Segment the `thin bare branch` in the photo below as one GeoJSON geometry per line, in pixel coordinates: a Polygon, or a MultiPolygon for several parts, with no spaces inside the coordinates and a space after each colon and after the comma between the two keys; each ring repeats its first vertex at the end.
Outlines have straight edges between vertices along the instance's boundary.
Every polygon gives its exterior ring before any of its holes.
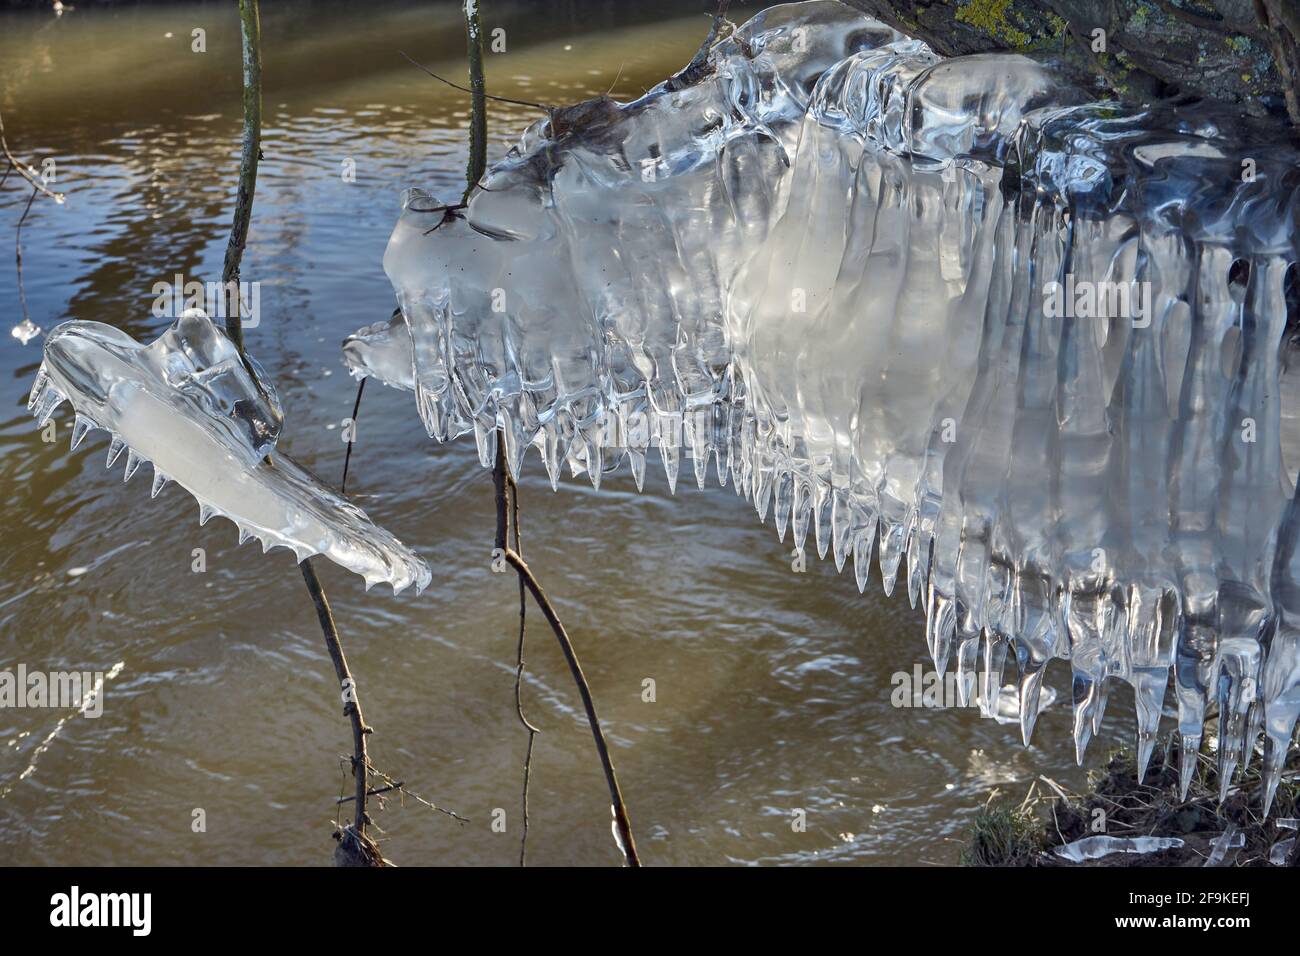
{"type": "Polygon", "coordinates": [[[0,113],[0,148],[9,167],[5,175],[6,181],[10,170],[15,171],[32,186],[34,190],[63,205],[66,197],[61,193],[50,190],[36,176],[31,168],[22,163],[13,155],[5,138],[5,132],[2,113],[0,113]]]}
{"type": "Polygon", "coordinates": [[[597,714],[589,686],[571,640],[550,601],[522,557],[512,549],[505,549],[504,558],[518,573],[545,617],[559,643],[579,692],[605,775],[610,794],[616,825],[628,864],[637,868],[640,863],[631,827],[630,819],[621,791],[605,737],[597,714]]]}
{"type": "MultiPolygon", "coordinates": [[[[474,96],[474,91],[469,88],[462,86],[439,75],[418,62],[403,51],[399,50],[397,52],[415,66],[433,78],[459,91],[474,96]]],[[[485,98],[489,100],[533,108],[549,113],[553,111],[556,107],[538,103],[493,95],[485,93],[485,98]]]]}

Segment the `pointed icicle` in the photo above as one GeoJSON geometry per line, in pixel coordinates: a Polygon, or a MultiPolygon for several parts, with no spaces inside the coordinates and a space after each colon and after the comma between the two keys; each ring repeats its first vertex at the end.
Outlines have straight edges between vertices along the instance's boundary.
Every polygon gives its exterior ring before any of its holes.
{"type": "Polygon", "coordinates": [[[1022,740],[1025,746],[1029,746],[1039,711],[1041,686],[1045,667],[1042,663],[1034,662],[1031,658],[1027,663],[1022,673],[1019,683],[1019,716],[1022,733],[1022,740]]]}
{"type": "Polygon", "coordinates": [[[95,423],[89,419],[77,414],[75,418],[70,450],[75,451],[90,430],[95,427],[95,423]]]}
{"type": "Polygon", "coordinates": [[[501,415],[503,426],[501,431],[505,444],[505,456],[512,476],[517,480],[521,475],[523,458],[528,445],[524,440],[517,425],[519,418],[517,411],[513,413],[509,409],[502,408],[501,415]]]}
{"type": "Polygon", "coordinates": [[[544,467],[553,491],[558,490],[561,462],[559,450],[559,437],[558,426],[553,422],[549,422],[542,427],[543,440],[541,449],[544,467]]]}
{"type": "Polygon", "coordinates": [[[154,475],[150,493],[151,498],[156,498],[166,485],[169,483],[170,479],[155,467],[154,475]]]}
{"type": "Polygon", "coordinates": [[[873,514],[868,520],[867,524],[856,531],[853,540],[853,554],[855,577],[859,592],[863,594],[868,578],[876,531],[876,520],[873,514]]]}
{"type": "Polygon", "coordinates": [[[497,432],[495,428],[486,428],[476,419],[473,426],[479,461],[482,467],[491,469],[494,465],[496,450],[497,432]]]}
{"type": "Polygon", "coordinates": [[[238,528],[238,543],[241,547],[250,538],[251,534],[249,530],[241,524],[238,528]]]}
{"type": "Polygon", "coordinates": [[[629,464],[638,492],[643,491],[644,482],[646,470],[646,459],[644,453],[637,449],[633,448],[628,451],[629,464]]]}
{"type": "Polygon", "coordinates": [[[675,494],[680,462],[680,448],[661,441],[660,448],[661,458],[670,488],[670,494],[675,494]]]}
{"type": "Polygon", "coordinates": [[[927,615],[926,632],[927,645],[938,674],[943,675],[957,625],[957,614],[954,602],[940,594],[936,593],[931,596],[930,611],[927,615]]]}
{"type": "Polygon", "coordinates": [[[1245,774],[1249,769],[1255,750],[1261,728],[1264,706],[1261,700],[1257,699],[1249,705],[1244,723],[1241,747],[1241,773],[1245,774]]]}
{"type": "Polygon", "coordinates": [[[787,470],[780,470],[777,475],[774,488],[774,517],[779,541],[784,542],[785,535],[792,506],[791,501],[793,493],[793,477],[787,470]]]}
{"type": "Polygon", "coordinates": [[[851,520],[850,510],[846,497],[837,491],[833,496],[832,515],[831,521],[832,527],[832,551],[837,573],[842,572],[851,548],[850,538],[851,520]]]}
{"type": "Polygon", "coordinates": [[[794,493],[792,499],[792,528],[794,535],[794,547],[804,552],[812,507],[811,495],[807,479],[796,475],[794,493]]]}
{"type": "Polygon", "coordinates": [[[1094,698],[1092,712],[1092,727],[1094,736],[1100,734],[1102,721],[1107,706],[1110,689],[1110,683],[1103,678],[1097,684],[1094,693],[1094,698]]]}
{"type": "Polygon", "coordinates": [[[125,442],[117,436],[113,435],[107,455],[106,468],[111,468],[125,447],[125,442]]]}
{"type": "Polygon", "coordinates": [[[915,609],[918,600],[926,591],[925,585],[930,555],[930,537],[917,526],[908,538],[907,551],[908,591],[910,606],[915,609]]]}
{"type": "Polygon", "coordinates": [[[127,458],[123,481],[128,483],[145,459],[135,453],[134,450],[128,449],[128,453],[127,458]]]}
{"type": "Polygon", "coordinates": [[[1083,765],[1086,748],[1092,737],[1092,709],[1095,705],[1097,685],[1087,674],[1076,672],[1073,678],[1072,690],[1073,698],[1073,736],[1076,754],[1076,762],[1079,766],[1083,765]]]}
{"type": "Polygon", "coordinates": [[[38,422],[38,427],[44,427],[53,415],[55,411],[66,399],[62,392],[52,385],[48,385],[43,391],[36,403],[33,412],[38,422]]]}
{"type": "Polygon", "coordinates": [[[705,486],[707,477],[708,461],[707,452],[705,454],[693,457],[693,466],[698,488],[702,491],[705,486]]]}
{"type": "Polygon", "coordinates": [[[772,489],[772,475],[769,469],[756,470],[755,477],[756,485],[753,496],[753,501],[761,523],[765,524],[767,515],[771,501],[772,489]]]}
{"type": "Polygon", "coordinates": [[[812,482],[814,527],[815,539],[819,559],[824,560],[829,549],[833,530],[832,512],[833,500],[831,490],[823,481],[814,478],[812,482]]]}
{"type": "Polygon", "coordinates": [[[1179,784],[1180,800],[1186,801],[1191,782],[1195,774],[1201,740],[1201,735],[1180,734],[1179,761],[1179,784]]]}
{"type": "Polygon", "coordinates": [[[1134,678],[1137,730],[1136,739],[1138,782],[1143,782],[1157,740],[1162,706],[1168,679],[1168,668],[1164,667],[1136,668],[1134,678]]]}
{"type": "Polygon", "coordinates": [[[30,392],[27,403],[27,408],[29,412],[34,410],[42,397],[49,384],[49,376],[43,363],[38,369],[37,374],[30,392]]]}
{"type": "Polygon", "coordinates": [[[603,475],[604,465],[603,455],[604,450],[598,440],[590,439],[586,442],[587,450],[587,465],[588,477],[594,490],[599,491],[603,475]]]}
{"type": "Polygon", "coordinates": [[[983,634],[984,650],[984,664],[980,679],[980,705],[982,717],[991,718],[996,716],[1009,644],[1005,639],[995,632],[986,628],[983,634]]]}
{"type": "Polygon", "coordinates": [[[882,517],[880,521],[880,540],[878,557],[885,596],[892,596],[898,569],[902,558],[903,542],[903,528],[901,524],[887,521],[882,517]]]}
{"type": "Polygon", "coordinates": [[[200,513],[199,522],[200,526],[204,526],[216,511],[206,503],[200,502],[200,513]]]}
{"type": "Polygon", "coordinates": [[[957,647],[956,664],[956,688],[958,705],[963,708],[970,706],[973,697],[978,696],[977,679],[977,662],[981,644],[980,635],[977,633],[960,639],[957,647]]]}

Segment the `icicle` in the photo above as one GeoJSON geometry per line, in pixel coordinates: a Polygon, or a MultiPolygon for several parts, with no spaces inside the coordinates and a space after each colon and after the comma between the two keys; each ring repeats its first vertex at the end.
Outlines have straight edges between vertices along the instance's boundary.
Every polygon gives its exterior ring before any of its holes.
{"type": "Polygon", "coordinates": [[[808,479],[801,475],[796,475],[794,479],[794,492],[791,500],[792,504],[791,516],[794,547],[801,552],[805,550],[805,546],[812,510],[811,491],[808,479]]]}
{"type": "Polygon", "coordinates": [[[981,715],[986,718],[993,718],[998,712],[998,700],[1002,684],[1009,643],[999,635],[986,628],[983,634],[983,667],[980,677],[980,703],[981,715]]]}
{"type": "Polygon", "coordinates": [[[853,532],[853,556],[856,582],[860,593],[864,592],[868,578],[871,558],[876,532],[876,519],[874,514],[869,516],[865,524],[853,532]]]}
{"type": "Polygon", "coordinates": [[[497,433],[495,428],[487,428],[475,418],[474,425],[474,433],[479,462],[482,467],[491,469],[494,465],[496,450],[497,433]]]}
{"type": "Polygon", "coordinates": [[[842,572],[852,546],[850,536],[852,521],[851,510],[847,497],[837,490],[833,495],[831,519],[832,531],[832,550],[837,573],[842,572]]]}
{"type": "Polygon", "coordinates": [[[794,482],[793,478],[789,471],[782,469],[778,473],[775,484],[774,516],[779,541],[784,542],[787,525],[792,509],[794,482]]]}
{"type": "MultiPolygon", "coordinates": [[[[960,637],[957,645],[956,666],[956,683],[957,699],[959,707],[966,707],[970,705],[973,696],[978,694],[977,685],[977,659],[980,649],[980,635],[977,633],[960,637]]],[[[944,670],[936,665],[938,671],[941,675],[944,670]]]]}
{"type": "Polygon", "coordinates": [[[819,559],[824,560],[830,547],[833,530],[832,512],[833,498],[830,487],[818,479],[812,479],[812,509],[816,547],[819,559]]]}
{"type": "Polygon", "coordinates": [[[926,623],[926,633],[927,645],[938,673],[942,675],[946,669],[946,664],[956,629],[957,621],[956,607],[952,601],[940,594],[935,593],[931,595],[930,608],[926,623]]]}
{"type": "Polygon", "coordinates": [[[170,480],[164,473],[155,466],[153,479],[150,494],[151,498],[157,498],[160,493],[170,480]]]}
{"type": "Polygon", "coordinates": [[[883,588],[886,596],[892,596],[898,569],[902,558],[903,538],[903,527],[899,524],[886,520],[882,515],[880,519],[880,540],[878,558],[882,579],[883,588]]]}
{"type": "Polygon", "coordinates": [[[541,451],[545,470],[553,492],[557,490],[560,474],[561,460],[558,427],[555,423],[549,422],[542,426],[542,433],[543,439],[541,451]]]}
{"type": "MultiPolygon", "coordinates": [[[[753,496],[753,500],[760,522],[765,524],[772,494],[772,475],[770,469],[756,470],[755,477],[756,485],[753,496]]],[[[736,483],[739,488],[739,482],[736,483]]]]}
{"type": "Polygon", "coordinates": [[[106,464],[106,468],[111,468],[125,447],[125,443],[117,435],[113,435],[110,444],[107,455],[106,464]]]}
{"type": "Polygon", "coordinates": [[[708,463],[707,453],[693,457],[693,466],[698,488],[703,491],[706,483],[708,463]]]}
{"type": "Polygon", "coordinates": [[[670,494],[675,494],[680,460],[680,450],[676,446],[661,442],[659,447],[661,459],[669,485],[670,494]]]}
{"type": "MultiPolygon", "coordinates": [[[[1021,675],[1018,686],[1018,712],[1024,746],[1029,746],[1039,710],[1041,688],[1045,662],[1041,663],[1034,660],[1029,653],[1022,662],[1021,675]]],[[[1017,655],[1021,656],[1020,642],[1017,640],[1017,655]]]]}
{"type": "Polygon", "coordinates": [[[134,450],[128,448],[127,460],[124,472],[123,482],[129,482],[140,466],[145,459],[136,454],[134,450]]]}
{"type": "Polygon", "coordinates": [[[93,421],[77,413],[75,418],[70,450],[75,451],[84,439],[87,434],[93,427],[97,427],[93,421]]]}
{"type": "Polygon", "coordinates": [[[638,492],[643,491],[646,469],[646,458],[643,452],[635,448],[628,449],[629,466],[638,492]]]}

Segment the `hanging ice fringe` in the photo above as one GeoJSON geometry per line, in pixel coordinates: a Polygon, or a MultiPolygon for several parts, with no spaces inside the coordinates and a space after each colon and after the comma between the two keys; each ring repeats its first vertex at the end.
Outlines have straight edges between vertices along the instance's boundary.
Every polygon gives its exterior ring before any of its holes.
{"type": "Polygon", "coordinates": [[[809,2],[765,10],[711,50],[707,68],[671,79],[629,105],[600,99],[558,111],[530,127],[462,212],[412,189],[384,259],[405,319],[362,330],[345,348],[352,370],[413,391],[426,431],[441,441],[474,430],[486,464],[500,423],[513,469],[535,444],[554,483],[562,461],[596,482],[626,456],[639,486],[649,446],[657,445],[672,486],[685,456],[702,484],[708,460],[801,548],[811,530],[819,554],[854,563],[861,588],[874,547],[887,594],[901,569],[911,601],[924,605],[933,660],[997,687],[1009,656],[1020,674],[1019,717],[1026,742],[1035,724],[1043,666],[1054,656],[1071,661],[1078,756],[1101,722],[1110,677],[1131,682],[1137,695],[1139,767],[1150,758],[1172,667],[1187,788],[1208,705],[1218,704],[1221,787],[1264,735],[1270,804],[1300,710],[1300,513],[1293,503],[1300,406],[1287,312],[1296,302],[1297,155],[1280,136],[1207,111],[1100,104],[1022,55],[981,55],[949,59],[836,2],[809,2]]]}

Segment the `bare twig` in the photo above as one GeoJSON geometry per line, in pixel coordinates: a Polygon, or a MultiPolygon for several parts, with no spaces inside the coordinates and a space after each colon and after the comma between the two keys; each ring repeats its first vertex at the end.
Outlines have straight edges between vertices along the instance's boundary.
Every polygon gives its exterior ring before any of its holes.
{"type": "Polygon", "coordinates": [[[482,178],[486,165],[486,95],[483,56],[484,52],[480,17],[477,0],[465,0],[463,9],[466,25],[468,59],[471,95],[470,134],[470,144],[466,174],[467,182],[461,203],[467,203],[476,183],[482,178]]]}
{"type": "MultiPolygon", "coordinates": [[[[415,66],[433,78],[463,93],[474,95],[474,90],[455,83],[435,73],[411,57],[403,51],[399,50],[397,52],[415,66]]],[[[515,99],[488,94],[484,94],[485,99],[500,102],[523,106],[540,110],[549,113],[553,111],[556,107],[534,102],[515,99]]]]}
{"type": "Polygon", "coordinates": [[[227,299],[226,334],[243,354],[242,314],[243,306],[238,288],[240,265],[248,234],[260,157],[262,100],[261,85],[260,20],[258,0],[239,0],[242,43],[244,128],[239,183],[233,224],[224,259],[222,282],[227,299]]]}
{"type": "MultiPolygon", "coordinates": [[[[401,790],[404,784],[403,780],[377,788],[370,788],[366,795],[370,797],[379,796],[391,792],[401,790]]],[[[356,799],[355,795],[351,796],[340,796],[336,802],[339,804],[350,802],[356,799]]]]}
{"type": "Polygon", "coordinates": [[[345,459],[340,486],[340,493],[346,496],[346,483],[353,449],[357,436],[357,422],[363,393],[367,378],[362,378],[359,383],[351,419],[352,430],[345,454],[345,459]]]}
{"type": "Polygon", "coordinates": [[[621,791],[605,737],[598,718],[591,692],[572,642],[552,605],[533,574],[520,555],[512,549],[505,549],[504,558],[516,571],[525,584],[550,626],[558,641],[580,695],[608,786],[616,825],[624,853],[630,866],[640,866],[628,812],[621,791]]]}
{"type": "Polygon", "coordinates": [[[30,324],[30,318],[25,296],[22,248],[21,238],[22,230],[38,191],[34,188],[29,196],[23,213],[16,227],[15,234],[15,244],[17,279],[19,297],[24,324],[30,324]]]}
{"type": "MultiPolygon", "coordinates": [[[[0,113],[0,150],[8,164],[5,176],[6,181],[10,170],[15,171],[32,186],[34,190],[62,205],[65,200],[64,195],[49,189],[38,179],[30,168],[18,160],[12,153],[5,138],[5,133],[2,113],[0,113]]],[[[1,185],[5,180],[0,180],[1,185]]]]}
{"type": "Polygon", "coordinates": [[[692,85],[708,72],[709,66],[708,57],[715,45],[723,38],[722,31],[729,22],[726,18],[730,0],[720,0],[713,16],[710,31],[690,62],[667,82],[668,89],[679,89],[692,85]]]}
{"type": "Polygon", "coordinates": [[[0,113],[0,149],[7,164],[0,180],[0,188],[6,183],[11,173],[15,172],[33,188],[15,230],[15,252],[17,285],[22,316],[21,326],[25,333],[37,331],[31,322],[29,311],[25,296],[25,290],[21,236],[23,228],[37,195],[43,195],[53,200],[58,204],[63,204],[65,200],[64,196],[47,188],[41,180],[36,177],[35,171],[18,160],[12,153],[5,137],[3,115],[0,113]]]}
{"type": "Polygon", "coordinates": [[[379,769],[372,767],[371,769],[373,774],[389,782],[388,786],[370,791],[371,794],[382,793],[390,791],[396,791],[403,795],[411,797],[419,803],[435,811],[448,816],[463,824],[470,822],[469,819],[450,809],[439,806],[427,800],[413,791],[405,787],[404,782],[394,782],[391,777],[379,769]]]}
{"type": "MultiPolygon", "coordinates": [[[[531,765],[535,739],[540,730],[527,719],[522,704],[522,682],[525,665],[524,654],[526,630],[526,586],[521,575],[518,582],[520,607],[515,679],[515,703],[517,716],[528,735],[523,771],[523,781],[521,798],[523,822],[520,850],[520,866],[526,865],[526,852],[529,823],[529,790],[531,775],[531,765]]],[[[510,548],[509,536],[513,533],[513,550],[521,554],[518,490],[506,464],[502,447],[504,442],[498,439],[496,460],[493,470],[497,523],[495,545],[502,555],[510,548]]]]}

